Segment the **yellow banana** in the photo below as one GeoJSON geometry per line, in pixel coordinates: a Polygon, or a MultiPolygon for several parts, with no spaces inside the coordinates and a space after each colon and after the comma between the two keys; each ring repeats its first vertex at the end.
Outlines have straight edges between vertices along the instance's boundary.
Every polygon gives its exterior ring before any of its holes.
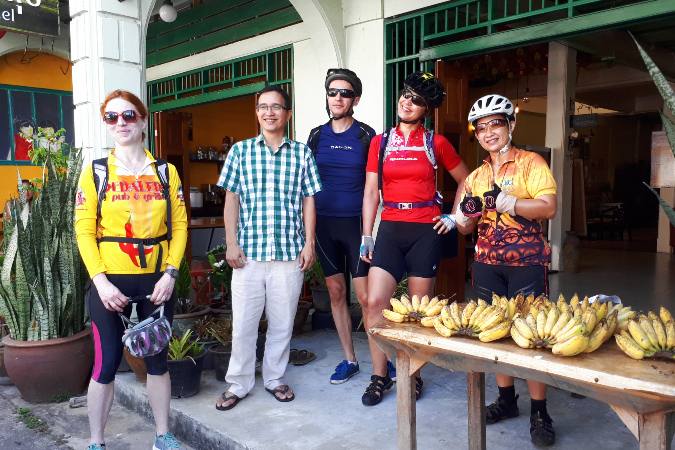
{"type": "Polygon", "coordinates": [[[485,317],[483,321],[478,324],[481,331],[488,330],[494,327],[504,319],[504,315],[505,311],[499,307],[496,307],[494,311],[485,317]]]}
{"type": "Polygon", "coordinates": [[[540,309],[538,305],[532,304],[529,309],[529,314],[531,314],[535,319],[535,321],[537,317],[540,309]]]}
{"type": "Polygon", "coordinates": [[[485,305],[478,304],[477,306],[470,317],[468,326],[473,328],[477,319],[483,312],[487,306],[485,305]]]}
{"type": "Polygon", "coordinates": [[[627,336],[618,334],[614,336],[617,344],[622,351],[630,357],[634,359],[639,360],[644,358],[645,354],[644,350],[631,338],[627,336]]]}
{"type": "Polygon", "coordinates": [[[441,318],[443,325],[447,328],[453,331],[457,331],[461,328],[460,327],[459,325],[455,323],[455,322],[450,315],[446,318],[441,318]]]}
{"type": "Polygon", "coordinates": [[[473,326],[473,328],[482,329],[482,323],[485,319],[487,317],[493,312],[495,311],[496,307],[492,305],[487,305],[483,310],[479,316],[475,319],[473,326]]]}
{"type": "Polygon", "coordinates": [[[510,332],[511,325],[509,321],[505,321],[492,328],[481,332],[478,337],[481,342],[490,342],[496,340],[501,339],[507,336],[510,332]]]}
{"type": "Polygon", "coordinates": [[[582,315],[582,322],[587,330],[592,331],[597,323],[598,320],[596,310],[593,308],[587,308],[585,312],[582,315]]]}
{"type": "Polygon", "coordinates": [[[462,327],[461,314],[459,303],[458,304],[455,300],[453,303],[449,305],[449,309],[450,315],[453,320],[457,325],[458,327],[462,327]]]}
{"type": "Polygon", "coordinates": [[[435,307],[439,302],[440,300],[438,296],[434,296],[429,302],[426,308],[425,312],[425,314],[428,315],[426,311],[427,311],[431,308],[435,307]]]}
{"type": "Polygon", "coordinates": [[[413,309],[413,312],[418,312],[420,307],[420,298],[415,293],[412,297],[411,301],[413,309]]]}
{"type": "Polygon", "coordinates": [[[555,342],[557,343],[564,342],[568,340],[577,335],[584,334],[587,332],[582,322],[577,324],[570,329],[563,333],[555,337],[555,342]]]}
{"type": "Polygon", "coordinates": [[[390,303],[394,311],[400,314],[408,315],[408,311],[401,301],[395,298],[390,298],[390,303]]]}
{"type": "Polygon", "coordinates": [[[528,340],[534,340],[535,336],[532,330],[525,320],[521,317],[516,317],[513,321],[513,326],[516,327],[520,335],[524,338],[528,340]]]}
{"type": "Polygon", "coordinates": [[[523,348],[533,348],[534,344],[532,340],[526,338],[521,335],[515,325],[510,331],[512,338],[517,345],[523,348]]]}
{"type": "Polygon", "coordinates": [[[425,312],[423,313],[427,316],[434,316],[439,315],[443,307],[440,303],[435,304],[435,305],[427,307],[425,312]]]}
{"type": "Polygon", "coordinates": [[[552,328],[549,333],[549,337],[554,337],[572,318],[572,314],[566,311],[561,313],[558,319],[552,328]]]}
{"type": "MultiPolygon", "coordinates": [[[[598,306],[598,307],[596,311],[597,313],[597,319],[600,320],[606,317],[608,313],[608,303],[604,302],[598,306]]],[[[597,301],[593,304],[597,304],[598,302],[597,301]]]]}
{"type": "Polygon", "coordinates": [[[576,292],[571,299],[569,303],[571,307],[578,306],[580,302],[579,299],[578,295],[576,292]]]}
{"type": "Polygon", "coordinates": [[[449,337],[453,335],[455,333],[454,332],[446,327],[443,323],[440,318],[436,317],[433,321],[433,325],[436,331],[441,335],[445,337],[449,337]]]}
{"type": "Polygon", "coordinates": [[[549,337],[553,328],[557,321],[560,316],[560,312],[557,306],[551,308],[547,316],[544,328],[544,337],[549,337]]]}
{"type": "Polygon", "coordinates": [[[672,351],[675,350],[675,321],[671,320],[664,324],[666,335],[666,348],[672,351]]]}
{"type": "Polygon", "coordinates": [[[667,337],[664,325],[658,317],[655,319],[651,320],[652,327],[656,335],[658,343],[658,348],[661,350],[666,350],[667,348],[666,343],[667,345],[667,337]]]}
{"type": "Polygon", "coordinates": [[[488,305],[488,304],[485,300],[481,299],[478,299],[477,303],[480,307],[481,306],[487,307],[488,305]]]}
{"type": "Polygon", "coordinates": [[[646,334],[639,324],[635,319],[631,319],[628,323],[628,330],[630,334],[633,339],[640,347],[646,351],[652,350],[651,342],[646,334]]]}
{"type": "Polygon", "coordinates": [[[590,304],[587,296],[585,296],[580,304],[581,307],[584,312],[589,308],[590,304]]]}
{"type": "Polygon", "coordinates": [[[393,322],[402,323],[406,317],[405,315],[397,313],[397,312],[391,310],[385,309],[381,311],[383,315],[387,320],[389,320],[393,322]]]}
{"type": "Polygon", "coordinates": [[[428,296],[429,295],[425,295],[421,298],[420,303],[419,312],[424,313],[429,304],[430,300],[428,296]]]}
{"type": "Polygon", "coordinates": [[[589,341],[588,337],[582,334],[578,334],[562,342],[559,342],[552,346],[552,350],[553,354],[564,356],[572,356],[577,355],[583,352],[588,345],[589,341]]]}
{"type": "Polygon", "coordinates": [[[584,351],[584,352],[588,353],[592,352],[596,350],[604,343],[606,339],[609,335],[609,326],[606,320],[602,318],[598,323],[593,331],[590,335],[588,345],[584,351]]]}
{"type": "Polygon", "coordinates": [[[400,299],[400,301],[406,308],[408,312],[408,313],[413,312],[414,312],[413,306],[410,300],[407,296],[408,295],[403,294],[400,299]]]}
{"type": "Polygon", "coordinates": [[[557,305],[557,307],[562,315],[562,313],[570,312],[571,308],[570,307],[567,303],[564,303],[557,305]]]}
{"type": "Polygon", "coordinates": [[[608,335],[605,340],[609,339],[609,336],[613,335],[617,329],[618,321],[617,316],[618,318],[618,313],[615,311],[611,311],[605,318],[608,324],[608,335]]]}
{"type": "Polygon", "coordinates": [[[538,336],[536,320],[534,316],[531,313],[526,316],[525,320],[527,324],[532,331],[535,336],[533,337],[537,338],[541,338],[541,336],[538,336]]]}
{"type": "Polygon", "coordinates": [[[461,323],[463,327],[467,327],[469,325],[469,321],[471,317],[471,316],[477,307],[478,305],[474,301],[470,301],[464,308],[462,312],[461,319],[461,323]]]}
{"type": "Polygon", "coordinates": [[[661,321],[665,324],[668,322],[673,320],[673,317],[670,311],[666,308],[662,306],[661,306],[659,310],[659,314],[661,321]]]}
{"type": "Polygon", "coordinates": [[[650,319],[648,320],[653,320],[659,318],[659,317],[656,313],[652,311],[648,311],[647,316],[650,319]]]}
{"type": "Polygon", "coordinates": [[[425,316],[420,320],[420,324],[425,327],[434,327],[434,320],[438,317],[434,316],[425,316]]]}
{"type": "Polygon", "coordinates": [[[491,298],[491,304],[495,306],[496,306],[499,304],[500,296],[497,294],[493,292],[491,298]]]}
{"type": "Polygon", "coordinates": [[[647,336],[653,349],[659,349],[659,344],[658,339],[655,331],[649,318],[645,316],[641,316],[638,323],[643,330],[647,336]]]}
{"type": "Polygon", "coordinates": [[[517,303],[514,297],[508,301],[508,318],[511,319],[515,316],[517,309],[517,303]]]}
{"type": "Polygon", "coordinates": [[[547,319],[547,315],[546,311],[542,308],[543,309],[540,309],[536,317],[537,335],[542,339],[546,337],[544,333],[544,331],[547,319]]]}

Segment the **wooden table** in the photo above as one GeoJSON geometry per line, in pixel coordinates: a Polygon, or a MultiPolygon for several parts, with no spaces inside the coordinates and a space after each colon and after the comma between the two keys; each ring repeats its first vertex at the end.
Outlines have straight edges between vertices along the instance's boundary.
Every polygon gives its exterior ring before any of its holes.
{"type": "Polygon", "coordinates": [[[580,394],[608,403],[638,440],[640,450],[669,450],[674,426],[673,413],[675,409],[675,362],[645,360],[636,361],[623,354],[612,339],[595,352],[574,357],[559,357],[546,350],[522,349],[509,339],[488,343],[461,337],[443,338],[432,329],[412,324],[398,324],[389,322],[368,332],[388,355],[396,355],[397,381],[398,449],[416,449],[416,432],[414,375],[428,362],[449,370],[467,372],[468,412],[468,441],[470,450],[482,450],[486,449],[485,428],[485,372],[500,373],[520,378],[539,381],[551,386],[580,394]]]}

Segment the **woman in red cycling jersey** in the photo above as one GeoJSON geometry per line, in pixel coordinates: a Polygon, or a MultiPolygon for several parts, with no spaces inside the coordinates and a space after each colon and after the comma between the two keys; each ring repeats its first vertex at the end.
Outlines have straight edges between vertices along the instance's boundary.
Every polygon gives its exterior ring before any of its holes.
{"type": "MultiPolygon", "coordinates": [[[[463,182],[469,172],[448,139],[423,127],[423,119],[442,103],[445,93],[439,81],[429,72],[415,72],[407,77],[397,103],[398,125],[373,139],[369,150],[363,206],[363,232],[360,257],[371,264],[368,279],[368,302],[364,317],[366,328],[374,327],[382,318],[382,310],[387,307],[398,283],[407,274],[409,294],[421,296],[432,294],[436,271],[441,257],[440,236],[454,228],[454,219],[448,215],[441,215],[441,200],[436,191],[435,172],[439,164],[449,172],[459,185],[458,193],[463,191],[463,182]],[[380,197],[378,190],[382,192],[383,208],[376,244],[372,234],[380,197]]],[[[371,381],[362,398],[362,403],[367,406],[379,404],[384,392],[392,387],[394,379],[393,368],[377,345],[369,338],[373,369],[371,381]]],[[[417,399],[421,395],[422,383],[418,376],[416,384],[417,399]]]]}

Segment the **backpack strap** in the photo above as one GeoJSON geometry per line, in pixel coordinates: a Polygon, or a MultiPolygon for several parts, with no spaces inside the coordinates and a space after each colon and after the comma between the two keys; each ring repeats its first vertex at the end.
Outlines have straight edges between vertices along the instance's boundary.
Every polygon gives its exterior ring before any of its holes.
{"type": "Polygon", "coordinates": [[[92,168],[93,178],[97,193],[97,226],[101,217],[101,211],[102,203],[105,199],[108,181],[108,157],[97,159],[92,161],[92,168]]]}
{"type": "Polygon", "coordinates": [[[162,187],[162,192],[165,199],[167,208],[166,217],[167,236],[167,240],[170,241],[172,237],[171,203],[168,164],[166,160],[160,159],[155,160],[154,167],[162,187]]]}
{"type": "Polygon", "coordinates": [[[437,169],[437,164],[434,151],[434,146],[433,142],[434,136],[434,130],[425,130],[424,142],[425,146],[425,150],[427,157],[432,165],[434,169],[437,169]]]}
{"type": "Polygon", "coordinates": [[[372,139],[376,134],[375,130],[369,126],[363,123],[358,121],[355,118],[354,122],[359,128],[359,133],[358,138],[362,145],[364,149],[364,153],[367,160],[368,151],[370,147],[370,143],[372,139]]]}
{"type": "MultiPolygon", "coordinates": [[[[313,156],[317,157],[316,156],[318,149],[319,140],[321,132],[322,125],[321,125],[311,130],[307,142],[307,146],[311,149],[313,156]]],[[[330,119],[329,121],[325,124],[330,124],[330,119]]]]}
{"type": "Polygon", "coordinates": [[[383,165],[385,156],[386,148],[391,130],[385,130],[382,134],[380,144],[378,156],[378,188],[380,192],[383,201],[384,201],[383,188],[383,165]]]}

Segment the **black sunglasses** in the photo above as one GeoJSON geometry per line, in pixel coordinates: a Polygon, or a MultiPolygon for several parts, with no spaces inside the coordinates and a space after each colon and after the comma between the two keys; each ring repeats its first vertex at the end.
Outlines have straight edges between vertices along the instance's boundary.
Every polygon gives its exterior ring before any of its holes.
{"type": "Polygon", "coordinates": [[[355,98],[356,96],[355,91],[354,91],[350,89],[345,89],[331,88],[327,90],[327,96],[330,97],[335,97],[339,94],[342,98],[355,98]]]}
{"type": "Polygon", "coordinates": [[[110,125],[116,124],[120,115],[126,123],[135,123],[139,118],[137,112],[133,110],[126,110],[121,113],[110,111],[105,112],[103,115],[103,121],[110,125]]]}
{"type": "Polygon", "coordinates": [[[421,107],[425,107],[427,106],[426,102],[423,97],[420,96],[412,92],[411,90],[407,89],[403,89],[401,92],[400,96],[407,100],[409,100],[415,105],[421,107]]]}

